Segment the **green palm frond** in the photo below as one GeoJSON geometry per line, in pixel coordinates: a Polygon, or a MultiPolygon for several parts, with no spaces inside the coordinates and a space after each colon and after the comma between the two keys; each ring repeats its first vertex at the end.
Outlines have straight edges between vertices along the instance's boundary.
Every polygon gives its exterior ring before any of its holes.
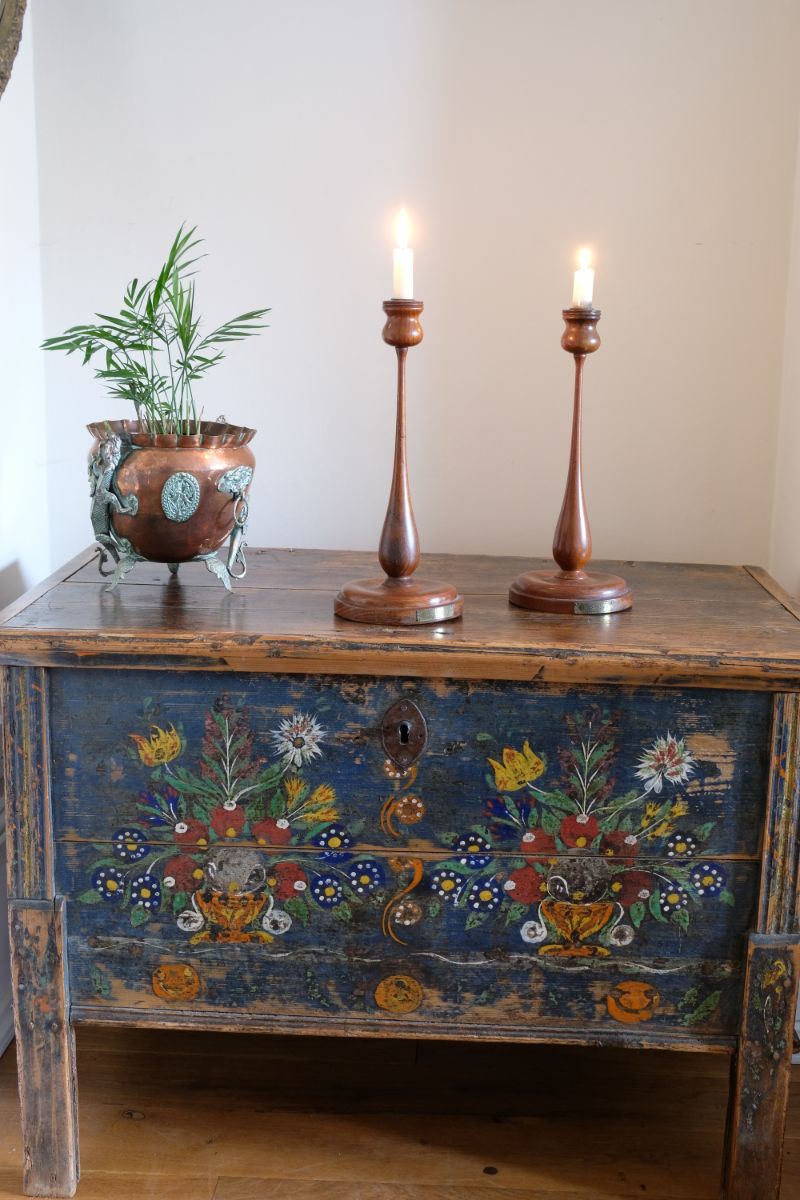
{"type": "Polygon", "coordinates": [[[196,253],[203,240],[196,236],[196,227],[181,226],[157,275],[146,282],[133,278],[126,288],[119,314],[95,313],[96,324],[74,325],[59,335],[43,340],[42,348],[71,354],[81,352],[83,366],[91,363],[101,353],[103,366],[94,368],[95,377],[104,381],[110,395],[133,403],[139,420],[155,433],[189,432],[200,427],[191,386],[225,357],[220,347],[253,336],[266,326],[262,321],[269,308],[250,310],[226,322],[210,333],[201,337],[200,319],[195,310],[195,266],[204,255],[196,253]]]}

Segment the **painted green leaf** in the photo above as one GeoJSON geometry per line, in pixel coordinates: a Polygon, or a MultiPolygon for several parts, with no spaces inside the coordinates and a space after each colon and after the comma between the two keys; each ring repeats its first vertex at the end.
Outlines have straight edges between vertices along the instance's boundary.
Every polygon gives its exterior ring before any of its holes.
{"type": "Polygon", "coordinates": [[[705,841],[710,835],[716,826],[716,822],[712,821],[703,824],[695,828],[694,833],[695,838],[701,841],[705,841]]]}
{"type": "Polygon", "coordinates": [[[679,909],[674,912],[671,917],[672,921],[680,927],[685,932],[687,932],[690,924],[690,912],[686,909],[679,909]]]}
{"type": "Polygon", "coordinates": [[[131,925],[135,927],[141,926],[149,921],[150,917],[150,912],[144,908],[139,904],[132,909],[130,916],[131,925]]]}
{"type": "Polygon", "coordinates": [[[576,812],[576,806],[574,801],[563,793],[558,791],[553,791],[545,794],[541,799],[541,803],[548,805],[550,807],[563,812],[572,813],[576,812]]]}
{"type": "Polygon", "coordinates": [[[471,930],[480,926],[485,922],[489,914],[486,912],[479,912],[473,911],[468,916],[465,924],[467,930],[471,930]]]}
{"type": "Polygon", "coordinates": [[[284,902],[284,908],[294,920],[298,921],[305,926],[309,924],[310,918],[310,914],[308,906],[304,901],[298,898],[290,898],[284,902]]]}
{"type": "Polygon", "coordinates": [[[111,985],[108,977],[104,971],[95,964],[91,970],[91,980],[93,989],[95,994],[103,998],[108,998],[111,994],[111,985]]]}
{"type": "Polygon", "coordinates": [[[735,907],[736,903],[736,898],[733,892],[728,889],[724,889],[719,895],[720,901],[731,907],[735,907]]]}
{"type": "Polygon", "coordinates": [[[543,808],[541,818],[541,826],[544,832],[550,836],[554,836],[558,833],[561,823],[560,819],[553,813],[543,808]]]}
{"type": "Polygon", "coordinates": [[[457,860],[454,859],[437,862],[433,868],[435,871],[446,870],[454,870],[460,873],[469,872],[470,868],[466,867],[457,860]]]}
{"type": "Polygon", "coordinates": [[[98,892],[94,889],[89,889],[77,897],[78,902],[85,904],[95,904],[101,902],[102,898],[98,892]]]}
{"type": "Polygon", "coordinates": [[[496,739],[490,734],[482,731],[475,734],[475,741],[493,741],[496,739]]]}
{"type": "Polygon", "coordinates": [[[428,902],[427,910],[430,917],[435,918],[441,911],[442,907],[442,903],[439,899],[435,898],[428,902]]]}
{"type": "Polygon", "coordinates": [[[630,906],[629,915],[631,921],[634,927],[638,929],[641,925],[646,915],[646,909],[643,901],[637,900],[630,906]]]}
{"type": "Polygon", "coordinates": [[[687,1013],[682,1019],[682,1023],[687,1026],[691,1026],[699,1024],[706,1020],[717,1007],[721,996],[721,989],[713,992],[696,1008],[691,1013],[687,1013]]]}
{"type": "Polygon", "coordinates": [[[353,916],[353,912],[349,903],[345,901],[332,910],[335,917],[341,921],[348,922],[352,920],[353,916]]]}
{"type": "Polygon", "coordinates": [[[651,915],[657,920],[662,923],[666,923],[667,919],[662,912],[660,906],[660,889],[655,889],[649,898],[648,905],[651,915]]]}
{"type": "Polygon", "coordinates": [[[696,986],[692,986],[687,991],[678,1003],[678,1008],[682,1010],[693,1009],[697,1004],[701,990],[696,986]]]}
{"type": "Polygon", "coordinates": [[[528,906],[519,902],[513,902],[508,907],[505,914],[505,923],[509,925],[521,920],[527,912],[528,906]]]}

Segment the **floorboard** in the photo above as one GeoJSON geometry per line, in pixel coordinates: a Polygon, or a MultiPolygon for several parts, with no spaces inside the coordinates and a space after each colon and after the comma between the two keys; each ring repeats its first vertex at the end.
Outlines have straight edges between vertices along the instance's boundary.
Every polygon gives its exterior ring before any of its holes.
{"type": "MultiPolygon", "coordinates": [[[[587,1049],[224,1035],[201,1033],[83,1028],[78,1034],[82,1175],[78,1200],[320,1200],[524,1200],[717,1200],[728,1073],[726,1057],[587,1049]]],[[[21,1153],[13,1046],[0,1061],[0,1200],[20,1198],[21,1153]]],[[[782,1200],[800,1197],[800,1068],[794,1068],[792,1104],[787,1132],[782,1200]]]]}

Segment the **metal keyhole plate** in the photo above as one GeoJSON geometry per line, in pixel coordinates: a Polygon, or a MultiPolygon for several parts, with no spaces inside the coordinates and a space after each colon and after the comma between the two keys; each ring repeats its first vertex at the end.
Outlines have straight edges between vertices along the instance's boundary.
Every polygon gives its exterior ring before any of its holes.
{"type": "Polygon", "coordinates": [[[400,769],[406,770],[418,759],[424,750],[427,742],[427,725],[422,712],[414,702],[406,699],[397,701],[386,710],[383,717],[381,727],[382,744],[388,758],[400,769]]]}

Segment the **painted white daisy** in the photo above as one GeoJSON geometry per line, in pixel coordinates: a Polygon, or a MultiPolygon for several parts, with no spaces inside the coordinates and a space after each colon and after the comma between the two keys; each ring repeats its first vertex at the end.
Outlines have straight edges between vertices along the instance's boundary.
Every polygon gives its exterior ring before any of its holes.
{"type": "Polygon", "coordinates": [[[279,729],[270,733],[275,752],[282,759],[285,768],[293,767],[299,769],[306,763],[322,754],[318,744],[324,739],[326,732],[319,724],[315,716],[300,713],[296,713],[281,721],[279,729]]]}
{"type": "Polygon", "coordinates": [[[665,779],[674,786],[687,781],[693,773],[695,760],[688,749],[684,738],[677,739],[668,732],[666,737],[657,737],[650,748],[645,750],[639,760],[636,777],[644,782],[645,791],[660,793],[665,779]]]}

